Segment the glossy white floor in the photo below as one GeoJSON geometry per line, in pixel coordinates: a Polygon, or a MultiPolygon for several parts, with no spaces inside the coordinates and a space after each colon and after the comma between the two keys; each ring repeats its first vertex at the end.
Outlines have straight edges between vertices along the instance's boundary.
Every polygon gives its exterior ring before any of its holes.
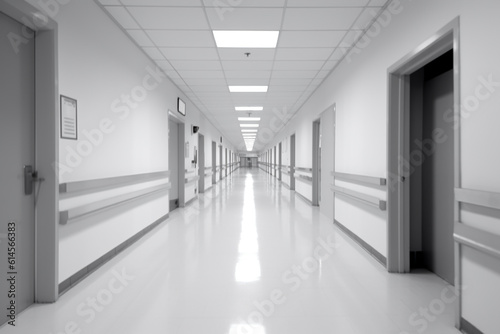
{"type": "Polygon", "coordinates": [[[57,303],[49,305],[34,305],[18,317],[17,327],[3,326],[0,333],[73,334],[81,333],[106,334],[168,333],[181,334],[282,334],[307,333],[388,334],[427,333],[444,334],[459,333],[453,326],[456,295],[439,277],[429,273],[402,275],[388,274],[385,269],[333,226],[332,222],[265,173],[256,169],[239,169],[187,208],[174,211],[166,222],[62,296],[57,303]]]}

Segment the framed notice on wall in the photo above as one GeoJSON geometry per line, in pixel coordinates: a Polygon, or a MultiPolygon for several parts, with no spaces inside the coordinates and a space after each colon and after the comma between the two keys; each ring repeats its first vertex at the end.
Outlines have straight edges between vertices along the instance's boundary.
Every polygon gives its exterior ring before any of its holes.
{"type": "Polygon", "coordinates": [[[178,99],[178,107],[177,105],[178,112],[184,116],[186,115],[186,106],[184,101],[179,98],[178,99]]]}
{"type": "Polygon", "coordinates": [[[60,130],[61,138],[65,139],[69,139],[76,140],[78,139],[77,100],[61,95],[60,98],[60,130]]]}

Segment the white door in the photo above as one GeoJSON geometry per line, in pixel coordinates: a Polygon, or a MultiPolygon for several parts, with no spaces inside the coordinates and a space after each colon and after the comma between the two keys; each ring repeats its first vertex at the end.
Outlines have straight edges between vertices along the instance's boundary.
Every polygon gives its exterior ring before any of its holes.
{"type": "Polygon", "coordinates": [[[34,122],[35,116],[34,98],[35,94],[34,85],[35,56],[34,39],[28,40],[26,44],[19,45],[17,54],[11,43],[13,36],[23,36],[22,30],[27,28],[0,12],[0,292],[0,325],[8,321],[14,321],[17,314],[34,302],[34,251],[35,239],[34,234],[35,228],[34,213],[36,188],[30,196],[25,194],[24,166],[34,166],[35,156],[34,122]]]}

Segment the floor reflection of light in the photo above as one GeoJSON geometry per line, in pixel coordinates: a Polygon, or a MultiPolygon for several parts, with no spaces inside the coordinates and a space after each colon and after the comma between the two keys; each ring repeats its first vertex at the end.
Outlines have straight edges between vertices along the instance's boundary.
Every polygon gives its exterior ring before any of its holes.
{"type": "Polygon", "coordinates": [[[258,235],[256,225],[256,221],[255,202],[253,188],[253,179],[252,175],[247,175],[245,181],[245,186],[243,210],[242,215],[240,240],[238,247],[238,262],[235,269],[235,281],[244,283],[256,281],[260,279],[261,275],[261,271],[259,255],[258,235]]]}
{"type": "Polygon", "coordinates": [[[261,325],[255,324],[256,325],[242,324],[232,324],[230,328],[229,334],[242,334],[246,333],[257,334],[266,334],[266,332],[265,328],[261,325]]]}

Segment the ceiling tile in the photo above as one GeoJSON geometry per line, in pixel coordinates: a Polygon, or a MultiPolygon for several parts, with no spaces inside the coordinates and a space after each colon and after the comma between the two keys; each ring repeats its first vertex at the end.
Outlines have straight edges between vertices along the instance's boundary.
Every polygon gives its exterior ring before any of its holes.
{"type": "Polygon", "coordinates": [[[318,72],[319,68],[318,70],[310,71],[273,71],[272,76],[272,78],[285,78],[304,79],[311,79],[315,77],[318,72]]]}
{"type": "Polygon", "coordinates": [[[339,44],[346,33],[345,31],[281,31],[280,38],[278,43],[278,47],[301,47],[305,48],[312,47],[329,47],[327,48],[335,47],[339,44]]]}
{"type": "Polygon", "coordinates": [[[238,70],[249,71],[265,71],[273,69],[273,61],[222,61],[222,65],[225,71],[234,71],[238,70]]]}
{"type": "Polygon", "coordinates": [[[167,70],[163,71],[168,75],[169,78],[173,79],[177,79],[181,78],[177,72],[172,70],[167,70]]]}
{"type": "Polygon", "coordinates": [[[231,79],[243,78],[256,79],[269,79],[271,75],[271,71],[225,71],[226,77],[226,78],[231,79]]]}
{"type": "Polygon", "coordinates": [[[225,79],[203,78],[185,78],[185,82],[189,85],[211,85],[209,86],[216,85],[222,85],[227,86],[226,81],[225,79]]]}
{"type": "Polygon", "coordinates": [[[106,9],[115,20],[125,29],[139,29],[140,27],[137,23],[129,13],[124,7],[112,6],[110,7],[105,7],[106,9]]]}
{"type": "Polygon", "coordinates": [[[221,60],[274,60],[276,49],[261,48],[263,49],[252,49],[254,48],[249,49],[231,48],[219,48],[218,51],[221,60]],[[248,52],[251,55],[248,57],[244,54],[248,52]]]}
{"type": "Polygon", "coordinates": [[[129,11],[141,26],[144,29],[170,29],[181,30],[185,29],[192,30],[200,30],[209,29],[205,14],[202,8],[194,8],[176,7],[172,8],[162,7],[128,7],[129,11]]]}
{"type": "Polygon", "coordinates": [[[361,8],[295,8],[291,8],[286,11],[283,27],[284,30],[346,30],[350,28],[358,17],[362,10],[361,8]]]}
{"type": "Polygon", "coordinates": [[[367,29],[374,19],[378,16],[380,8],[366,8],[361,14],[356,21],[352,29],[363,30],[367,29]]]}
{"type": "MultiPolygon", "coordinates": [[[[223,72],[221,71],[178,71],[179,75],[180,75],[184,78],[208,78],[223,79],[224,77],[223,72]]],[[[228,89],[227,86],[226,89],[228,89]]]]}
{"type": "Polygon", "coordinates": [[[330,60],[332,61],[327,61],[322,69],[323,70],[327,70],[329,71],[333,69],[338,63],[338,61],[330,60]]]}
{"type": "Polygon", "coordinates": [[[160,48],[160,49],[167,59],[172,60],[218,60],[219,58],[217,52],[215,48],[160,48]]]}
{"type": "Polygon", "coordinates": [[[196,95],[197,92],[226,92],[228,91],[228,87],[222,86],[211,86],[203,85],[199,86],[193,85],[188,86],[194,91],[196,95]]]}
{"type": "Polygon", "coordinates": [[[348,48],[337,48],[332,55],[329,60],[336,61],[337,61],[343,58],[345,54],[347,54],[349,50],[348,48]]]}
{"type": "Polygon", "coordinates": [[[177,31],[167,30],[146,30],[148,35],[157,46],[162,47],[215,47],[215,42],[212,33],[208,31],[195,31],[181,30],[177,31]]]}
{"type": "Polygon", "coordinates": [[[260,86],[264,85],[268,85],[269,81],[270,71],[269,74],[266,78],[262,79],[258,78],[227,78],[227,84],[231,86],[243,85],[260,86]]]}
{"type": "Polygon", "coordinates": [[[228,12],[229,13],[239,8],[250,7],[283,7],[285,3],[285,0],[254,0],[250,1],[234,0],[225,0],[221,1],[213,0],[203,0],[204,5],[207,7],[214,7],[218,8],[222,11],[228,12]]]}
{"type": "Polygon", "coordinates": [[[391,0],[371,0],[371,2],[367,5],[372,6],[383,6],[388,2],[391,0]]]}
{"type": "Polygon", "coordinates": [[[143,47],[143,49],[150,58],[154,60],[164,60],[165,58],[163,54],[155,47],[143,47]]]}
{"type": "Polygon", "coordinates": [[[151,40],[146,34],[143,30],[127,30],[127,32],[135,41],[139,46],[144,47],[150,47],[154,46],[154,44],[151,40]]]}
{"type": "Polygon", "coordinates": [[[334,0],[336,1],[328,0],[288,0],[287,7],[357,7],[364,6],[368,4],[369,0],[334,0]]]}
{"type": "Polygon", "coordinates": [[[324,70],[320,71],[317,75],[316,78],[318,78],[322,79],[326,77],[331,72],[328,70],[324,70]]]}
{"type": "Polygon", "coordinates": [[[316,71],[320,70],[324,63],[324,61],[276,61],[274,64],[274,70],[283,71],[293,71],[312,70],[316,70],[316,71]]]}
{"type": "Polygon", "coordinates": [[[170,64],[168,61],[164,60],[158,60],[157,59],[156,64],[162,69],[170,71],[173,71],[174,69],[170,64]]]}
{"type": "Polygon", "coordinates": [[[201,6],[201,0],[167,0],[169,1],[161,0],[120,0],[124,5],[139,6],[161,6],[166,7],[173,6],[171,7],[184,6],[182,7],[191,6],[201,6]]]}
{"type": "Polygon", "coordinates": [[[206,61],[194,60],[171,60],[170,62],[173,67],[178,70],[222,70],[221,66],[220,61],[210,60],[206,61]]]}
{"type": "Polygon", "coordinates": [[[98,0],[100,4],[105,5],[121,5],[120,1],[118,0],[98,0]]]}
{"type": "Polygon", "coordinates": [[[341,47],[345,48],[349,48],[354,45],[354,43],[358,40],[360,36],[362,36],[364,32],[361,30],[352,30],[348,32],[340,44],[341,47]]]}
{"type": "Polygon", "coordinates": [[[295,79],[277,78],[273,77],[270,82],[270,86],[277,85],[308,85],[311,81],[311,79],[295,79]]]}
{"type": "Polygon", "coordinates": [[[218,8],[206,8],[206,11],[210,25],[213,30],[280,30],[283,11],[283,8],[245,8],[239,7],[230,12],[223,12],[218,8]]]}
{"type": "Polygon", "coordinates": [[[269,88],[268,93],[283,92],[299,92],[305,90],[307,87],[307,85],[273,85],[269,88]]]}
{"type": "Polygon", "coordinates": [[[334,48],[278,48],[276,51],[276,60],[324,60],[328,59],[334,50],[334,48]]]}

